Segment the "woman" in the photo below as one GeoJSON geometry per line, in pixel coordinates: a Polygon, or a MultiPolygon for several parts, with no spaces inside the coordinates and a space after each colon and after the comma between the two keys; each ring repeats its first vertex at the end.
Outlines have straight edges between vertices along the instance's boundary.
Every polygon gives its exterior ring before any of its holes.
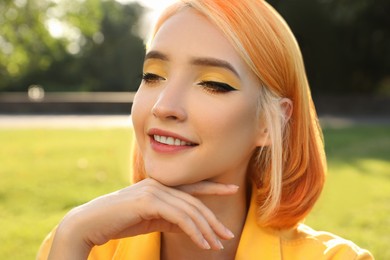
{"type": "Polygon", "coordinates": [[[132,115],[136,140],[133,165],[133,185],[117,192],[100,197],[69,212],[41,247],[38,259],[151,259],[373,259],[369,253],[350,242],[328,233],[315,231],[300,223],[312,208],[320,193],[324,182],[325,162],[321,133],[306,78],[302,59],[297,43],[285,22],[266,2],[259,0],[186,0],[173,5],[164,12],[157,24],[145,57],[143,80],[134,101],[132,115]]]}

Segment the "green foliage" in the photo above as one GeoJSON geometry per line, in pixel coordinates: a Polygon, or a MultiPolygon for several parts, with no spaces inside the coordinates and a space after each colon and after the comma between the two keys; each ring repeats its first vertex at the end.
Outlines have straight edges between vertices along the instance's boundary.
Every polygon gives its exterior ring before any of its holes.
{"type": "Polygon", "coordinates": [[[304,58],[309,79],[314,93],[335,93],[339,94],[354,93],[389,93],[390,49],[389,18],[390,2],[386,0],[373,1],[369,0],[295,0],[291,1],[271,0],[269,2],[281,13],[291,27],[301,47],[304,58]]]}
{"type": "Polygon", "coordinates": [[[0,90],[15,84],[25,75],[31,71],[42,70],[47,70],[53,59],[62,59],[65,54],[63,41],[57,40],[51,37],[44,24],[45,15],[40,10],[49,8],[51,4],[47,1],[31,1],[0,1],[0,8],[0,76],[2,80],[0,82],[0,90]]]}
{"type": "Polygon", "coordinates": [[[143,11],[140,5],[135,3],[123,5],[113,0],[103,1],[99,0],[71,1],[30,0],[26,1],[0,1],[0,78],[0,91],[25,91],[32,84],[42,85],[47,91],[72,91],[76,90],[93,91],[125,91],[136,90],[139,84],[144,52],[143,40],[136,34],[138,21],[143,11]]]}
{"type": "MultiPolygon", "coordinates": [[[[114,0],[88,0],[78,1],[56,0],[2,0],[0,6],[0,91],[24,91],[32,84],[42,85],[48,91],[135,91],[139,86],[144,50],[143,40],[136,34],[139,18],[144,10],[136,3],[122,5],[114,0]],[[60,24],[65,25],[66,34],[54,37],[49,32],[49,28],[60,24]]],[[[389,21],[390,4],[389,0],[295,0],[289,1],[269,0],[288,22],[296,36],[301,46],[309,79],[314,94],[357,94],[355,93],[390,95],[390,46],[389,21]]]]}
{"type": "MultiPolygon", "coordinates": [[[[43,238],[60,220],[69,209],[100,195],[128,186],[129,166],[129,153],[130,133],[128,129],[84,130],[60,130],[40,129],[32,130],[0,129],[0,142],[3,146],[0,150],[1,165],[0,170],[0,255],[5,259],[33,259],[43,238]]],[[[359,127],[340,129],[328,129],[324,131],[329,162],[328,180],[323,195],[306,222],[316,229],[328,230],[353,241],[371,251],[377,259],[390,259],[389,241],[390,225],[389,219],[390,209],[389,203],[390,195],[390,139],[388,134],[390,130],[388,127],[359,127]]]]}
{"type": "Polygon", "coordinates": [[[135,27],[133,26],[138,19],[141,10],[139,6],[124,6],[111,2],[105,2],[104,9],[107,10],[102,20],[101,27],[101,34],[104,38],[104,42],[91,48],[88,53],[87,58],[82,61],[82,66],[89,68],[87,75],[83,75],[86,79],[85,86],[96,86],[93,90],[137,90],[141,78],[144,49],[143,41],[139,37],[135,37],[135,27]]]}

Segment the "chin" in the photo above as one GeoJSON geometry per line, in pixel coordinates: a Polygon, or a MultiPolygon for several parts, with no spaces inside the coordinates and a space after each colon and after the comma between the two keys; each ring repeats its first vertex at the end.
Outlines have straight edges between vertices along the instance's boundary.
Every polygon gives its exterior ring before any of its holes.
{"type": "Polygon", "coordinates": [[[164,176],[156,174],[148,174],[148,177],[153,179],[166,186],[168,186],[172,187],[181,185],[186,184],[184,181],[179,178],[172,176],[164,176]]]}

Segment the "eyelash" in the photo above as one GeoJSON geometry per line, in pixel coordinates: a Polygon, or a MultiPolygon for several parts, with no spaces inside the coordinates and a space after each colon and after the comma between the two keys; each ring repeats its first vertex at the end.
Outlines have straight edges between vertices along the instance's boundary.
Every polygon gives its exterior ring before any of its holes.
{"type": "Polygon", "coordinates": [[[164,80],[166,79],[156,74],[150,73],[143,73],[142,78],[143,81],[147,84],[154,84],[158,82],[159,81],[164,80]]]}
{"type": "Polygon", "coordinates": [[[213,93],[224,93],[237,90],[228,84],[220,82],[212,81],[201,81],[201,82],[197,84],[204,87],[206,91],[213,93]]]}
{"type": "MultiPolygon", "coordinates": [[[[220,82],[214,81],[202,81],[197,84],[201,86],[207,91],[211,93],[224,93],[237,90],[228,84],[220,82]]],[[[147,84],[155,84],[159,81],[164,80],[166,79],[156,74],[150,73],[143,73],[142,78],[143,81],[147,84]]]]}

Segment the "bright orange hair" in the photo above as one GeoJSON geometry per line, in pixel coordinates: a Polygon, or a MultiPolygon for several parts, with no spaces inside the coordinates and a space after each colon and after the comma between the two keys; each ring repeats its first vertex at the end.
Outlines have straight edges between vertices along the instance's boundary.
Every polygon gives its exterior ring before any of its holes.
{"type": "MultiPolygon", "coordinates": [[[[255,185],[258,207],[258,221],[261,226],[276,228],[288,228],[294,226],[308,214],[321,193],[325,179],[326,166],[322,135],[309,87],[301,54],[299,47],[290,29],[284,20],[269,4],[262,0],[183,0],[167,8],[156,24],[153,36],[167,19],[184,8],[193,8],[210,20],[220,29],[235,48],[238,53],[258,77],[261,83],[258,90],[262,93],[259,103],[259,113],[265,118],[271,142],[269,147],[258,148],[252,158],[249,176],[255,185]],[[280,104],[283,97],[292,100],[293,108],[291,117],[287,119],[280,104]]],[[[134,144],[133,163],[133,181],[140,181],[145,175],[142,157],[134,144]]]]}

